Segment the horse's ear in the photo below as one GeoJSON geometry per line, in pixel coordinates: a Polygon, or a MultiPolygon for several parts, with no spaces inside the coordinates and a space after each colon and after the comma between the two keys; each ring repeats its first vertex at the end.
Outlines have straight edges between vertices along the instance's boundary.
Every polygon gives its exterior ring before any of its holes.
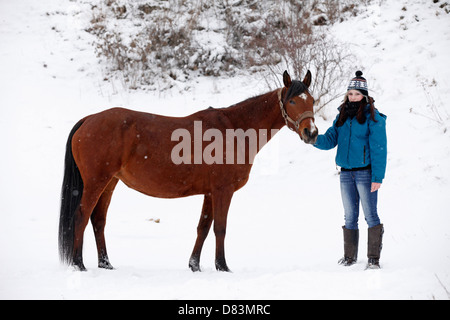
{"type": "Polygon", "coordinates": [[[291,79],[290,75],[288,73],[286,69],[283,74],[283,81],[286,88],[289,88],[290,87],[292,82],[291,79]]]}
{"type": "Polygon", "coordinates": [[[311,83],[312,78],[312,74],[311,74],[310,70],[308,70],[304,79],[303,78],[303,82],[308,89],[311,83]]]}

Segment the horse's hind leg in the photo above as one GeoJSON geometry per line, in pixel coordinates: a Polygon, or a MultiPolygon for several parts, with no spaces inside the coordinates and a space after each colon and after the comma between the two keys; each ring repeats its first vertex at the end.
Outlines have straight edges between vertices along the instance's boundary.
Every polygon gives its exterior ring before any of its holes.
{"type": "Polygon", "coordinates": [[[107,252],[104,234],[104,227],[105,229],[107,211],[110,203],[113,192],[117,184],[118,180],[117,178],[113,178],[107,186],[103,192],[95,207],[91,216],[91,221],[94,231],[98,254],[98,267],[106,269],[113,269],[113,266],[110,264],[107,252]]]}
{"type": "Polygon", "coordinates": [[[84,231],[88,223],[90,217],[98,201],[98,200],[104,189],[103,187],[99,187],[97,186],[93,187],[84,185],[83,194],[81,200],[80,205],[74,216],[74,225],[73,260],[73,264],[75,268],[81,271],[85,271],[86,269],[83,263],[82,253],[83,243],[84,231]]]}
{"type": "Polygon", "coordinates": [[[193,272],[200,271],[200,257],[202,248],[211,226],[213,219],[212,204],[212,200],[211,195],[205,195],[204,200],[203,206],[199,222],[197,229],[197,239],[192,253],[189,262],[189,266],[193,272]]]}
{"type": "MultiPolygon", "coordinates": [[[[74,217],[74,228],[73,251],[73,264],[75,268],[81,271],[85,271],[86,269],[83,263],[82,253],[84,232],[91,216],[100,198],[109,184],[111,183],[111,178],[93,179],[86,178],[84,181],[89,181],[90,183],[85,182],[80,205],[74,217]]],[[[109,200],[105,202],[109,202],[109,200]]]]}

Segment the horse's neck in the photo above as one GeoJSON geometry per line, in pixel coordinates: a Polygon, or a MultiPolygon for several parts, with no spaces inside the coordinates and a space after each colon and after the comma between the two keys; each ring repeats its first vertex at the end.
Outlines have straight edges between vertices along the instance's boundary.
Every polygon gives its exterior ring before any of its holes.
{"type": "Polygon", "coordinates": [[[251,98],[224,110],[234,127],[234,129],[241,129],[245,130],[252,129],[258,130],[263,129],[269,130],[274,129],[280,130],[285,124],[280,111],[280,101],[278,95],[279,89],[254,98],[251,98]]]}

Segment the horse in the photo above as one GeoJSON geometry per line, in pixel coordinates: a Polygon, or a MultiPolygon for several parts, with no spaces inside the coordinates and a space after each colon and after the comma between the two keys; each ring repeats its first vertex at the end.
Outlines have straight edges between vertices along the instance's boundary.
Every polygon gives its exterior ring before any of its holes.
{"type": "Polygon", "coordinates": [[[97,248],[99,268],[114,269],[108,258],[104,234],[107,212],[113,192],[119,180],[129,187],[149,196],[164,198],[176,198],[194,195],[205,195],[197,230],[197,237],[189,262],[189,267],[193,272],[200,271],[200,257],[203,245],[213,221],[216,240],[215,257],[215,266],[218,271],[230,271],[226,263],[224,245],[228,211],[233,194],[245,185],[248,179],[256,152],[247,152],[244,157],[239,158],[243,151],[251,149],[251,143],[258,143],[261,147],[273,137],[263,132],[276,132],[286,125],[306,143],[315,143],[318,133],[314,120],[313,105],[315,101],[308,91],[311,81],[311,73],[309,69],[303,81],[293,80],[286,70],[283,75],[284,87],[246,100],[226,108],[209,108],[184,117],[171,117],[119,108],[110,109],[85,117],[75,124],[69,135],[66,146],[64,174],[61,197],[58,244],[61,263],[73,266],[75,270],[86,271],[82,257],[83,235],[90,218],[93,227],[97,248]],[[206,147],[191,137],[197,135],[204,141],[214,141],[206,147]],[[220,138],[230,132],[240,132],[245,134],[226,139],[220,138]],[[264,135],[256,135],[256,141],[250,141],[252,129],[264,135]],[[192,136],[182,141],[183,134],[192,136]],[[201,157],[209,153],[209,157],[201,157]],[[187,148],[182,148],[182,142],[187,148]]]}

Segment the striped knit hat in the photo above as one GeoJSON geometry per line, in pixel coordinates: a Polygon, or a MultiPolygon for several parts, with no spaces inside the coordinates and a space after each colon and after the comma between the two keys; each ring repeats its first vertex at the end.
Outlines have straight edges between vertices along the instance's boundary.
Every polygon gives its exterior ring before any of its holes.
{"type": "Polygon", "coordinates": [[[361,92],[364,96],[368,97],[368,88],[366,79],[363,76],[362,78],[363,73],[361,71],[357,71],[355,74],[356,76],[350,82],[347,91],[352,90],[357,90],[361,92]]]}

